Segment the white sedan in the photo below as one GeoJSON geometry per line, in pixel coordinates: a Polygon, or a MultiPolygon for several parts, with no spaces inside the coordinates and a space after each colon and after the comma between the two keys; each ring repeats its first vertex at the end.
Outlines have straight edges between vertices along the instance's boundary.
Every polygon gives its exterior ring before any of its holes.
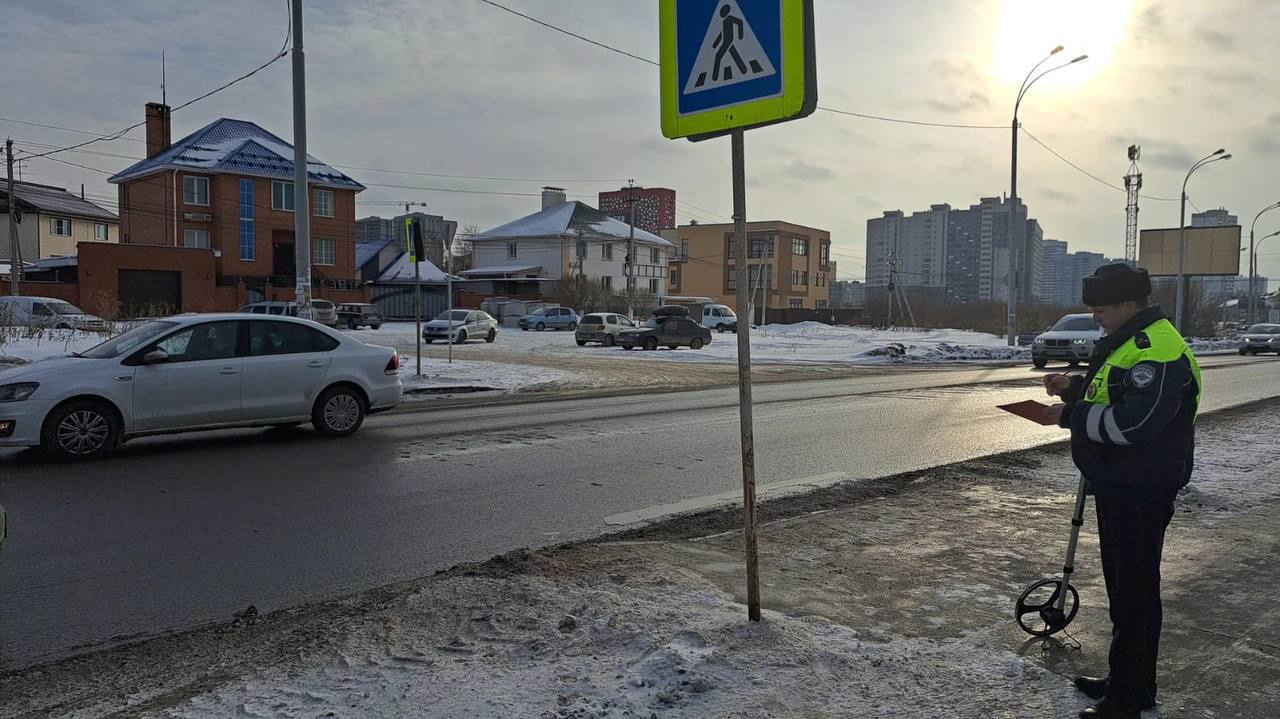
{"type": "Polygon", "coordinates": [[[357,431],[368,413],[394,408],[401,398],[399,359],[394,349],[370,345],[310,321],[287,317],[234,314],[182,315],[149,322],[84,352],[42,360],[0,372],[0,446],[40,446],[66,460],[99,457],[130,437],[244,426],[287,426],[310,422],[323,436],[347,436],[357,431]]]}

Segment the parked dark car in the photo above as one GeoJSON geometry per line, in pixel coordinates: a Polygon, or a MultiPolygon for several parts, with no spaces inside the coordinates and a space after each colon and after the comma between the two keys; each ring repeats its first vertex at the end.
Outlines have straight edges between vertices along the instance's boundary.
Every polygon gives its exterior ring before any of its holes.
{"type": "Polygon", "coordinates": [[[338,306],[337,311],[338,325],[345,326],[349,329],[354,330],[362,326],[368,326],[375,330],[380,328],[386,319],[374,304],[360,303],[346,303],[338,306]]]}
{"type": "Polygon", "coordinates": [[[669,314],[664,316],[655,314],[639,328],[622,330],[616,336],[617,344],[627,350],[640,347],[646,350],[654,350],[662,344],[673,350],[680,346],[687,346],[696,351],[712,341],[711,332],[707,328],[687,317],[669,314]]]}

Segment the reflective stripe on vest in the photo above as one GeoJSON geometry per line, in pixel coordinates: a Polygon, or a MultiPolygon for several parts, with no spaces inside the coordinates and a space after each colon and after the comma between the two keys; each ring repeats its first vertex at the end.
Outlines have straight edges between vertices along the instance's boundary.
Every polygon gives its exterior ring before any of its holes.
{"type": "Polygon", "coordinates": [[[1112,368],[1126,370],[1143,361],[1152,361],[1162,363],[1172,362],[1181,357],[1186,357],[1197,386],[1197,414],[1203,387],[1198,363],[1182,337],[1167,319],[1160,319],[1142,330],[1151,343],[1147,349],[1138,348],[1135,339],[1137,333],[1110,354],[1086,390],[1085,401],[1093,404],[1110,405],[1108,378],[1112,368]]]}

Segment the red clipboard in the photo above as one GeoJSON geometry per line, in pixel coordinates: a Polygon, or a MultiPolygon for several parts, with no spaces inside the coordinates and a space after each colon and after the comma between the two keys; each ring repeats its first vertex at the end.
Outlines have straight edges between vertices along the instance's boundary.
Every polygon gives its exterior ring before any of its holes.
{"type": "Polygon", "coordinates": [[[998,408],[1023,418],[1044,426],[1056,425],[1056,421],[1048,418],[1047,411],[1051,406],[1032,400],[1026,400],[1019,402],[997,406],[998,408]]]}

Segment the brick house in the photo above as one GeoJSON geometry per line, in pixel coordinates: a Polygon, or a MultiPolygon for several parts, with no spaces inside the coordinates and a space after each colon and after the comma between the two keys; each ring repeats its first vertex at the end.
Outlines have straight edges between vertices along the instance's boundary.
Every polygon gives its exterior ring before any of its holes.
{"type": "MultiPolygon", "coordinates": [[[[295,282],[293,160],[293,146],[252,122],[223,117],[171,144],[169,107],[150,102],[146,107],[147,157],[108,179],[118,186],[122,254],[119,258],[117,303],[170,301],[186,310],[183,298],[195,296],[238,297],[236,302],[271,297],[291,298],[295,282]],[[176,256],[155,247],[159,246],[212,252],[216,286],[241,288],[237,293],[194,291],[177,285],[189,276],[155,268],[154,258],[176,256]]],[[[364,301],[356,258],[355,195],[365,188],[349,176],[309,156],[311,254],[314,295],[340,301],[364,301]]],[[[111,267],[94,267],[96,273],[111,273],[111,267]]]]}

